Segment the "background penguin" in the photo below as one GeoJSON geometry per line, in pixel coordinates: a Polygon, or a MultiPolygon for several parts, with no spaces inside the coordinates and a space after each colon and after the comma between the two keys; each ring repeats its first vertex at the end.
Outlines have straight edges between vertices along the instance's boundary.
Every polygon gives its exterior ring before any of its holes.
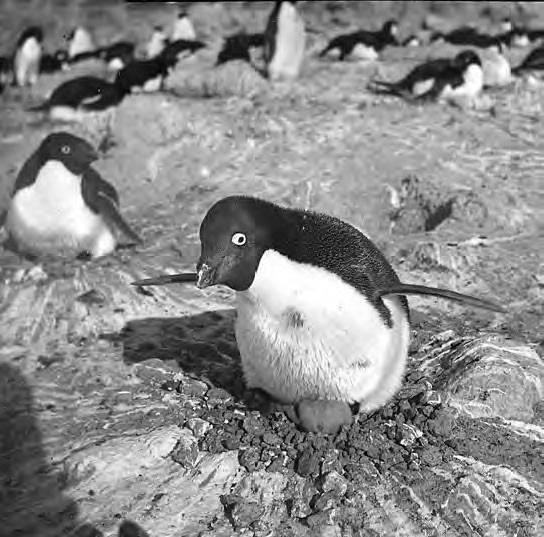
{"type": "Polygon", "coordinates": [[[478,54],[482,63],[482,67],[484,80],[484,87],[502,87],[512,83],[512,76],[510,63],[503,54],[503,46],[500,40],[497,39],[495,42],[491,42],[489,46],[484,48],[478,54]]]}
{"type": "Polygon", "coordinates": [[[171,66],[175,65],[177,61],[184,57],[192,54],[207,46],[202,41],[194,40],[188,40],[180,39],[178,40],[168,42],[164,48],[160,56],[171,66]]]}
{"type": "MultiPolygon", "coordinates": [[[[353,226],[328,215],[284,208],[257,198],[233,196],[220,200],[208,211],[200,227],[201,255],[197,265],[199,289],[222,283],[237,292],[236,337],[241,356],[245,379],[250,388],[260,388],[282,403],[294,404],[306,401],[305,405],[327,401],[341,401],[346,404],[359,403],[364,411],[374,410],[386,403],[400,387],[407,359],[410,333],[406,294],[429,294],[496,311],[504,311],[496,304],[446,290],[402,283],[384,256],[369,239],[353,226]]],[[[133,285],[157,285],[191,280],[191,273],[140,280],[133,285]]],[[[330,423],[314,425],[316,429],[334,430],[330,423]]]]}
{"type": "Polygon", "coordinates": [[[96,52],[96,47],[90,34],[86,28],[79,26],[72,31],[68,37],[69,44],[68,45],[68,55],[71,60],[73,60],[78,56],[83,57],[82,54],[91,53],[96,52]]]}
{"type": "Polygon", "coordinates": [[[544,46],[542,46],[532,50],[524,59],[519,65],[512,69],[512,74],[519,75],[525,71],[538,70],[544,70],[544,46]]]}
{"type": "Polygon", "coordinates": [[[180,12],[175,20],[173,28],[170,39],[172,41],[181,40],[185,40],[192,41],[196,40],[196,33],[193,25],[186,12],[180,12]]]}
{"type": "Polygon", "coordinates": [[[101,178],[91,165],[98,155],[92,146],[83,139],[65,132],[56,132],[47,136],[31,157],[27,160],[18,174],[8,210],[5,225],[12,243],[20,253],[32,255],[76,255],[87,252],[93,259],[112,253],[117,243],[116,230],[120,230],[133,241],[141,241],[138,236],[123,219],[119,211],[119,199],[115,188],[101,178]]]}
{"type": "Polygon", "coordinates": [[[261,48],[264,44],[264,33],[255,33],[249,34],[243,33],[239,33],[225,38],[222,48],[217,57],[216,66],[232,60],[243,60],[251,63],[251,48],[261,48]]]}
{"type": "Polygon", "coordinates": [[[42,54],[43,30],[37,26],[32,26],[23,31],[18,40],[13,62],[14,80],[14,84],[20,87],[28,85],[34,85],[37,81],[39,73],[42,54]]]}
{"type": "Polygon", "coordinates": [[[272,80],[277,80],[282,78],[291,79],[298,77],[304,56],[306,37],[303,21],[296,8],[296,1],[278,1],[275,5],[270,15],[265,29],[264,58],[268,77],[272,80]]]}
{"type": "Polygon", "coordinates": [[[379,52],[389,45],[398,45],[397,39],[398,27],[397,22],[393,20],[387,20],[380,30],[375,32],[362,30],[339,36],[331,40],[327,46],[320,52],[319,57],[323,57],[332,53],[338,54],[339,59],[343,60],[348,56],[352,54],[360,59],[373,60],[377,59],[379,52]]]}
{"type": "Polygon", "coordinates": [[[153,58],[157,56],[163,51],[165,46],[168,41],[167,37],[163,30],[162,26],[155,26],[152,34],[148,42],[146,47],[146,51],[145,56],[149,59],[153,58]]]}
{"type": "Polygon", "coordinates": [[[134,59],[135,49],[134,43],[127,41],[119,41],[101,48],[98,55],[106,64],[108,69],[112,71],[118,71],[130,63],[134,59]]]}
{"type": "Polygon", "coordinates": [[[85,114],[104,111],[119,104],[128,92],[118,85],[93,76],[81,76],[63,83],[54,90],[46,102],[29,110],[48,112],[50,119],[62,121],[79,121],[85,118],[85,114]]]}

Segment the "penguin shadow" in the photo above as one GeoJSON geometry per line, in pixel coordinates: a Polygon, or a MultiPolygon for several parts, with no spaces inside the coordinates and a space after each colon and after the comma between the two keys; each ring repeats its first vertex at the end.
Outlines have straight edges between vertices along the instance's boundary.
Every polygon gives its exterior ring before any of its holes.
{"type": "Polygon", "coordinates": [[[7,363],[0,363],[0,507],[1,533],[5,535],[20,535],[41,537],[48,535],[69,535],[73,537],[101,537],[102,533],[90,523],[78,523],[78,508],[76,502],[63,492],[69,477],[64,471],[51,469],[42,441],[42,436],[34,412],[35,405],[30,387],[18,369],[7,363]]]}
{"type": "Polygon", "coordinates": [[[238,400],[242,400],[246,389],[243,380],[240,358],[234,335],[234,321],[236,313],[234,309],[224,309],[176,318],[147,318],[129,321],[119,335],[123,348],[123,360],[130,365],[153,359],[160,359],[169,365],[180,369],[189,377],[206,382],[209,386],[224,389],[238,400]]]}

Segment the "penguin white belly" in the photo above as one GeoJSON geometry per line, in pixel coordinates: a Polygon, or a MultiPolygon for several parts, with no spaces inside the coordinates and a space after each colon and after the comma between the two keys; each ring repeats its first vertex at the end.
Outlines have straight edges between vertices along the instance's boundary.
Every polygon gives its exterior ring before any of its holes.
{"type": "Polygon", "coordinates": [[[81,193],[81,177],[77,178],[58,161],[50,161],[42,168],[33,184],[16,192],[9,207],[6,223],[7,229],[21,250],[34,254],[53,254],[71,251],[77,253],[88,251],[94,257],[109,254],[115,247],[117,241],[101,216],[95,213],[86,205],[81,193]]]}
{"type": "Polygon", "coordinates": [[[352,57],[360,60],[369,61],[373,61],[378,59],[378,54],[374,48],[365,45],[361,43],[357,43],[354,47],[351,53],[352,57]]]}
{"type": "Polygon", "coordinates": [[[149,59],[159,55],[165,47],[165,36],[158,34],[153,34],[147,46],[146,55],[149,59]]]}
{"type": "Polygon", "coordinates": [[[32,85],[36,83],[38,77],[40,60],[41,60],[42,51],[40,43],[34,38],[30,38],[25,41],[20,49],[16,53],[14,64],[16,82],[18,86],[32,85]]]}
{"type": "Polygon", "coordinates": [[[196,33],[192,23],[188,18],[184,17],[184,18],[176,20],[173,31],[172,36],[172,41],[180,40],[181,39],[193,41],[196,40],[196,33]]]}
{"type": "Polygon", "coordinates": [[[147,92],[156,92],[160,90],[162,85],[162,81],[163,79],[162,75],[160,75],[156,77],[148,80],[144,83],[142,87],[142,91],[147,92]]]}
{"type": "Polygon", "coordinates": [[[441,97],[448,100],[454,100],[464,98],[473,98],[482,90],[484,81],[482,68],[480,66],[473,64],[468,67],[464,75],[464,82],[460,86],[453,88],[448,85],[442,93],[441,97]]]}
{"type": "Polygon", "coordinates": [[[486,86],[503,86],[509,84],[511,81],[511,69],[508,61],[503,55],[496,55],[487,58],[483,58],[482,63],[484,81],[486,86]]]}
{"type": "Polygon", "coordinates": [[[435,82],[435,78],[430,78],[428,79],[419,81],[415,83],[412,88],[412,94],[415,96],[419,96],[424,94],[431,90],[435,82]]]}
{"type": "Polygon", "coordinates": [[[269,76],[273,81],[282,78],[292,79],[297,77],[299,73],[304,55],[305,41],[305,34],[304,25],[294,6],[287,2],[281,4],[278,16],[277,33],[275,37],[275,50],[268,67],[269,76]]]}
{"type": "Polygon", "coordinates": [[[79,54],[92,51],[96,48],[90,35],[86,30],[82,28],[78,28],[75,32],[74,36],[70,43],[69,50],[69,57],[71,58],[79,54]]]}
{"type": "Polygon", "coordinates": [[[362,403],[362,407],[368,410],[379,407],[392,397],[400,386],[406,362],[409,342],[409,328],[407,318],[397,298],[386,299],[385,303],[391,312],[392,326],[388,327],[377,311],[363,295],[339,277],[321,268],[295,262],[270,249],[263,254],[253,283],[247,291],[238,293],[238,315],[236,323],[236,337],[241,356],[245,379],[249,387],[259,387],[283,402],[294,402],[303,399],[331,399],[362,403]]]}

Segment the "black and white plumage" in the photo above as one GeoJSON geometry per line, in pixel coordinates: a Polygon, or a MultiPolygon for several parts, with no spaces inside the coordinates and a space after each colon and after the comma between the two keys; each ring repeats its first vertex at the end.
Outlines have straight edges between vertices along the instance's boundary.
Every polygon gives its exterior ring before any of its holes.
{"type": "Polygon", "coordinates": [[[87,29],[82,26],[78,26],[72,30],[66,38],[68,45],[68,55],[71,61],[77,61],[77,57],[80,60],[87,58],[93,57],[97,51],[97,48],[91,35],[87,29]]]}
{"type": "MultiPolygon", "coordinates": [[[[400,387],[407,359],[409,340],[409,314],[406,294],[427,294],[451,299],[497,311],[503,310],[493,303],[441,289],[403,284],[384,256],[366,236],[351,225],[328,215],[284,208],[257,198],[234,196],[219,200],[208,212],[200,227],[201,253],[197,266],[197,285],[201,288],[219,284],[225,285],[237,292],[236,337],[241,356],[245,379],[249,387],[260,388],[283,403],[295,403],[305,400],[333,400],[359,404],[367,411],[384,405],[400,387]]],[[[191,274],[180,274],[142,280],[133,285],[157,285],[191,280],[191,274]]]]}
{"type": "Polygon", "coordinates": [[[30,85],[34,85],[37,81],[40,69],[40,63],[42,55],[43,31],[39,26],[33,26],[24,30],[18,39],[15,52],[13,59],[13,83],[20,87],[30,85]]]}
{"type": "Polygon", "coordinates": [[[44,73],[48,74],[57,72],[66,69],[68,66],[68,52],[64,49],[59,49],[53,54],[44,54],[41,59],[40,66],[40,73],[44,73]]]}
{"type": "Polygon", "coordinates": [[[192,23],[186,11],[180,11],[174,23],[172,31],[170,38],[171,41],[183,40],[190,41],[195,41],[197,37],[196,32],[192,23]]]}
{"type": "Polygon", "coordinates": [[[544,70],[544,46],[541,46],[534,49],[527,55],[519,65],[512,69],[512,73],[518,75],[524,72],[531,71],[540,71],[544,70]]]}
{"type": "Polygon", "coordinates": [[[253,33],[249,34],[245,33],[238,33],[225,38],[222,48],[218,55],[216,65],[222,64],[232,60],[243,60],[249,62],[251,61],[251,56],[250,51],[254,48],[261,48],[264,44],[264,33],[253,33]]]}
{"type": "Polygon", "coordinates": [[[56,132],[48,135],[19,171],[9,205],[5,225],[12,243],[19,252],[30,255],[78,255],[86,252],[93,258],[104,256],[112,252],[117,244],[117,230],[121,231],[132,241],[140,242],[140,238],[124,220],[119,211],[119,199],[116,189],[102,178],[90,165],[98,156],[93,147],[83,139],[65,132],[56,132]]]}
{"type": "Polygon", "coordinates": [[[321,57],[334,53],[338,54],[339,59],[343,60],[350,55],[363,59],[373,60],[377,58],[379,53],[388,45],[398,45],[397,37],[398,26],[396,21],[392,20],[387,20],[379,31],[371,31],[361,30],[347,34],[340,35],[332,39],[319,55],[321,57]]]}
{"type": "Polygon", "coordinates": [[[424,63],[416,67],[405,77],[398,82],[373,81],[370,87],[373,92],[395,95],[414,101],[438,100],[442,99],[450,101],[475,98],[481,91],[484,83],[481,61],[477,54],[471,50],[464,50],[452,59],[438,58],[424,63]]]}
{"type": "Polygon", "coordinates": [[[2,93],[3,89],[12,81],[13,77],[13,63],[12,58],[0,56],[0,93],[2,93]]]}
{"type": "Polygon", "coordinates": [[[171,66],[175,65],[183,56],[193,54],[207,45],[201,41],[194,40],[179,39],[175,41],[171,41],[167,43],[160,55],[167,64],[171,66]]]}
{"type": "Polygon", "coordinates": [[[263,55],[266,67],[266,74],[271,80],[288,79],[293,79],[297,77],[300,71],[304,57],[306,39],[306,35],[304,22],[297,9],[295,1],[277,1],[269,16],[264,34],[264,50],[263,55]]]}
{"type": "Polygon", "coordinates": [[[102,112],[119,104],[127,92],[117,85],[97,77],[89,76],[81,76],[63,83],[55,89],[47,100],[42,104],[30,110],[48,112],[51,119],[65,121],[77,121],[82,119],[89,113],[102,112]]]}
{"type": "Polygon", "coordinates": [[[128,41],[118,41],[107,46],[101,47],[97,56],[104,61],[109,69],[113,71],[119,71],[134,60],[135,50],[135,44],[128,41]]]}
{"type": "Polygon", "coordinates": [[[151,36],[146,46],[146,50],[145,54],[148,59],[153,58],[157,56],[163,51],[165,47],[168,42],[168,39],[164,31],[162,26],[158,25],[153,28],[151,36]]]}

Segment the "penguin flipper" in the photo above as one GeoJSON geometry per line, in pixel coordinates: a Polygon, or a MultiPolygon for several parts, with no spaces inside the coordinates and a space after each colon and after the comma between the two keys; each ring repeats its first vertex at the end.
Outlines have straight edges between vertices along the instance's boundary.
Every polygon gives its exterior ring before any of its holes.
{"type": "Polygon", "coordinates": [[[136,243],[144,242],[139,236],[129,225],[124,219],[120,213],[119,208],[119,198],[116,189],[110,184],[101,178],[100,175],[92,168],[91,167],[83,174],[82,183],[82,195],[87,205],[95,212],[101,215],[107,221],[109,225],[119,229],[132,241],[136,243]]]}
{"type": "Polygon", "coordinates": [[[445,289],[410,284],[398,283],[384,288],[378,289],[376,292],[379,297],[390,295],[404,295],[413,294],[434,296],[463,303],[475,307],[501,313],[505,313],[505,309],[494,302],[482,299],[445,289]]]}

